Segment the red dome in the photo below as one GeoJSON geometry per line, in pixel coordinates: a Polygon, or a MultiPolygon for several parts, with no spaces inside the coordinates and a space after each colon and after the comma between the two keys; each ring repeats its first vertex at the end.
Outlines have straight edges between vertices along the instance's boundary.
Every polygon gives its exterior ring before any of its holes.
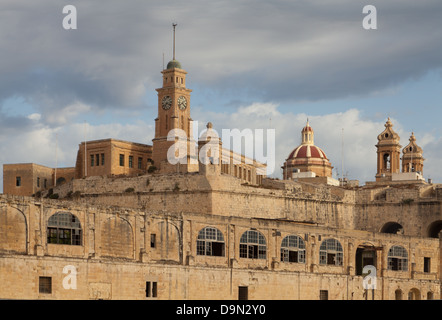
{"type": "Polygon", "coordinates": [[[305,158],[315,158],[324,159],[328,160],[328,159],[325,153],[318,147],[314,145],[301,145],[292,151],[289,156],[287,160],[291,160],[305,158]]]}

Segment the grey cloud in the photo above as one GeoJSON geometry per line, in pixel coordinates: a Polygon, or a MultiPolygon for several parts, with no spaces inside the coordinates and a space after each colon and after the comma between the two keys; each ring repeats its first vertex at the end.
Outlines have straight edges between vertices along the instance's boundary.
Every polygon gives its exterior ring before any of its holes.
{"type": "Polygon", "coordinates": [[[411,77],[421,77],[426,71],[442,67],[442,35],[439,31],[442,3],[436,0],[412,1],[371,1],[378,9],[379,29],[375,31],[362,30],[364,1],[345,0],[335,1],[205,1],[198,0],[161,2],[139,0],[95,2],[79,0],[74,3],[78,14],[78,30],[67,31],[62,28],[62,8],[64,4],[54,0],[34,2],[4,0],[1,5],[0,18],[0,45],[2,49],[2,58],[0,62],[0,101],[13,96],[21,96],[34,105],[44,121],[46,116],[74,103],[80,103],[91,106],[91,111],[110,108],[132,109],[145,108],[143,96],[160,85],[163,51],[167,62],[171,57],[171,21],[178,21],[177,38],[177,56],[191,76],[192,82],[203,90],[247,92],[258,100],[281,102],[285,101],[331,99],[364,94],[385,89],[411,77]]]}

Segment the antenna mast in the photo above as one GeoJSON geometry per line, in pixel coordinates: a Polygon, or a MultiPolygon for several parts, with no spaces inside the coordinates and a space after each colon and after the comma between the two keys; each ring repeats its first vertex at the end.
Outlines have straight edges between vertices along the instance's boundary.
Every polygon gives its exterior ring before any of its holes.
{"type": "Polygon", "coordinates": [[[173,60],[175,60],[175,31],[177,24],[175,23],[171,24],[173,25],[173,60]]]}

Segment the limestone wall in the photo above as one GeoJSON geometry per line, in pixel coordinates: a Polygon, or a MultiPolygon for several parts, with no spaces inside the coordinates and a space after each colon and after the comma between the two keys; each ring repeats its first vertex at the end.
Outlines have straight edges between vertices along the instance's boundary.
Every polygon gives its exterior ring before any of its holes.
{"type": "MultiPolygon", "coordinates": [[[[320,290],[327,290],[329,300],[365,300],[362,284],[363,277],[299,272],[277,272],[262,270],[246,270],[206,267],[193,267],[177,265],[150,265],[117,261],[69,260],[52,257],[41,259],[26,256],[20,259],[11,256],[0,259],[0,279],[2,286],[0,297],[15,299],[201,299],[238,299],[238,286],[247,286],[249,299],[268,300],[268,299],[319,300],[320,290]],[[76,289],[64,289],[63,281],[70,273],[63,273],[63,268],[67,265],[74,266],[77,272],[76,279],[76,289]],[[52,293],[39,293],[39,276],[52,277],[52,293]],[[157,298],[146,298],[146,282],[157,282],[157,298]]],[[[398,287],[403,293],[403,299],[406,300],[410,290],[419,288],[419,299],[427,299],[427,292],[432,292],[435,299],[439,298],[439,283],[432,281],[423,282],[418,280],[386,279],[378,284],[378,288],[375,292],[375,300],[393,300],[398,287]]],[[[373,299],[370,291],[368,299],[373,299]]]]}
{"type": "Polygon", "coordinates": [[[0,242],[0,282],[6,285],[0,286],[0,298],[59,299],[96,299],[145,299],[146,282],[157,282],[159,299],[237,299],[239,286],[248,286],[250,299],[319,299],[319,290],[328,290],[329,299],[363,299],[362,276],[358,276],[357,261],[360,256],[358,249],[370,247],[376,250],[375,265],[378,271],[380,289],[375,292],[375,299],[393,299],[395,290],[401,288],[406,296],[412,288],[419,290],[422,299],[431,291],[435,298],[440,298],[440,243],[438,239],[414,237],[335,228],[281,219],[271,219],[199,213],[169,212],[164,211],[84,204],[70,201],[0,196],[0,242]],[[59,212],[68,212],[76,216],[80,222],[82,230],[81,245],[73,245],[48,243],[48,219],[59,212]],[[209,226],[218,229],[223,234],[225,248],[223,256],[209,256],[198,254],[197,243],[199,232],[209,226]],[[241,257],[240,246],[242,235],[251,229],[263,235],[265,242],[265,255],[263,259],[241,257]],[[281,241],[288,235],[300,236],[305,243],[305,263],[281,262],[281,241]],[[320,264],[319,251],[324,239],[335,239],[342,245],[343,255],[342,265],[320,264]],[[404,247],[408,254],[407,269],[403,271],[389,270],[387,253],[395,244],[404,247]],[[64,278],[63,268],[68,265],[74,266],[78,272],[77,289],[68,291],[61,286],[64,278]],[[38,293],[39,277],[52,277],[52,294],[38,293]],[[424,257],[431,259],[431,269],[424,273],[424,257]]]}

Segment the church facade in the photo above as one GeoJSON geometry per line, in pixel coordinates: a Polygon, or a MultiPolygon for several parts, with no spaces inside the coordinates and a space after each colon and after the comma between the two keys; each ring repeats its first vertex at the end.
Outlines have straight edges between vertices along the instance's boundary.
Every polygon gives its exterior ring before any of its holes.
{"type": "MultiPolygon", "coordinates": [[[[313,130],[308,123],[302,131],[303,143],[291,152],[286,162],[283,180],[266,178],[258,173],[265,165],[231,152],[224,153],[221,141],[207,135],[195,141],[191,134],[190,99],[191,90],[186,88],[186,72],[174,58],[163,72],[163,86],[158,90],[158,116],[155,120],[155,135],[152,146],[144,145],[131,146],[135,161],[140,158],[140,168],[109,175],[98,170],[121,163],[120,151],[111,156],[104,150],[108,141],[87,153],[87,146],[80,145],[75,177],[31,197],[5,192],[0,198],[0,298],[11,299],[219,299],[362,300],[441,299],[442,186],[425,182],[418,176],[423,169],[423,152],[414,139],[402,151],[390,120],[378,138],[378,170],[375,181],[362,187],[317,183],[316,177],[331,177],[331,164],[322,150],[314,145],[313,130]],[[183,142],[188,151],[177,163],[170,163],[170,149],[174,142],[167,139],[170,130],[180,130],[187,134],[183,142]],[[297,180],[293,173],[314,173],[297,180]],[[205,161],[194,161],[203,152],[205,161]],[[57,200],[48,195],[57,193],[57,200]],[[401,150],[403,165],[400,173],[401,150]],[[211,142],[213,148],[204,148],[211,142]]],[[[8,179],[16,179],[12,172],[8,179]]]]}

